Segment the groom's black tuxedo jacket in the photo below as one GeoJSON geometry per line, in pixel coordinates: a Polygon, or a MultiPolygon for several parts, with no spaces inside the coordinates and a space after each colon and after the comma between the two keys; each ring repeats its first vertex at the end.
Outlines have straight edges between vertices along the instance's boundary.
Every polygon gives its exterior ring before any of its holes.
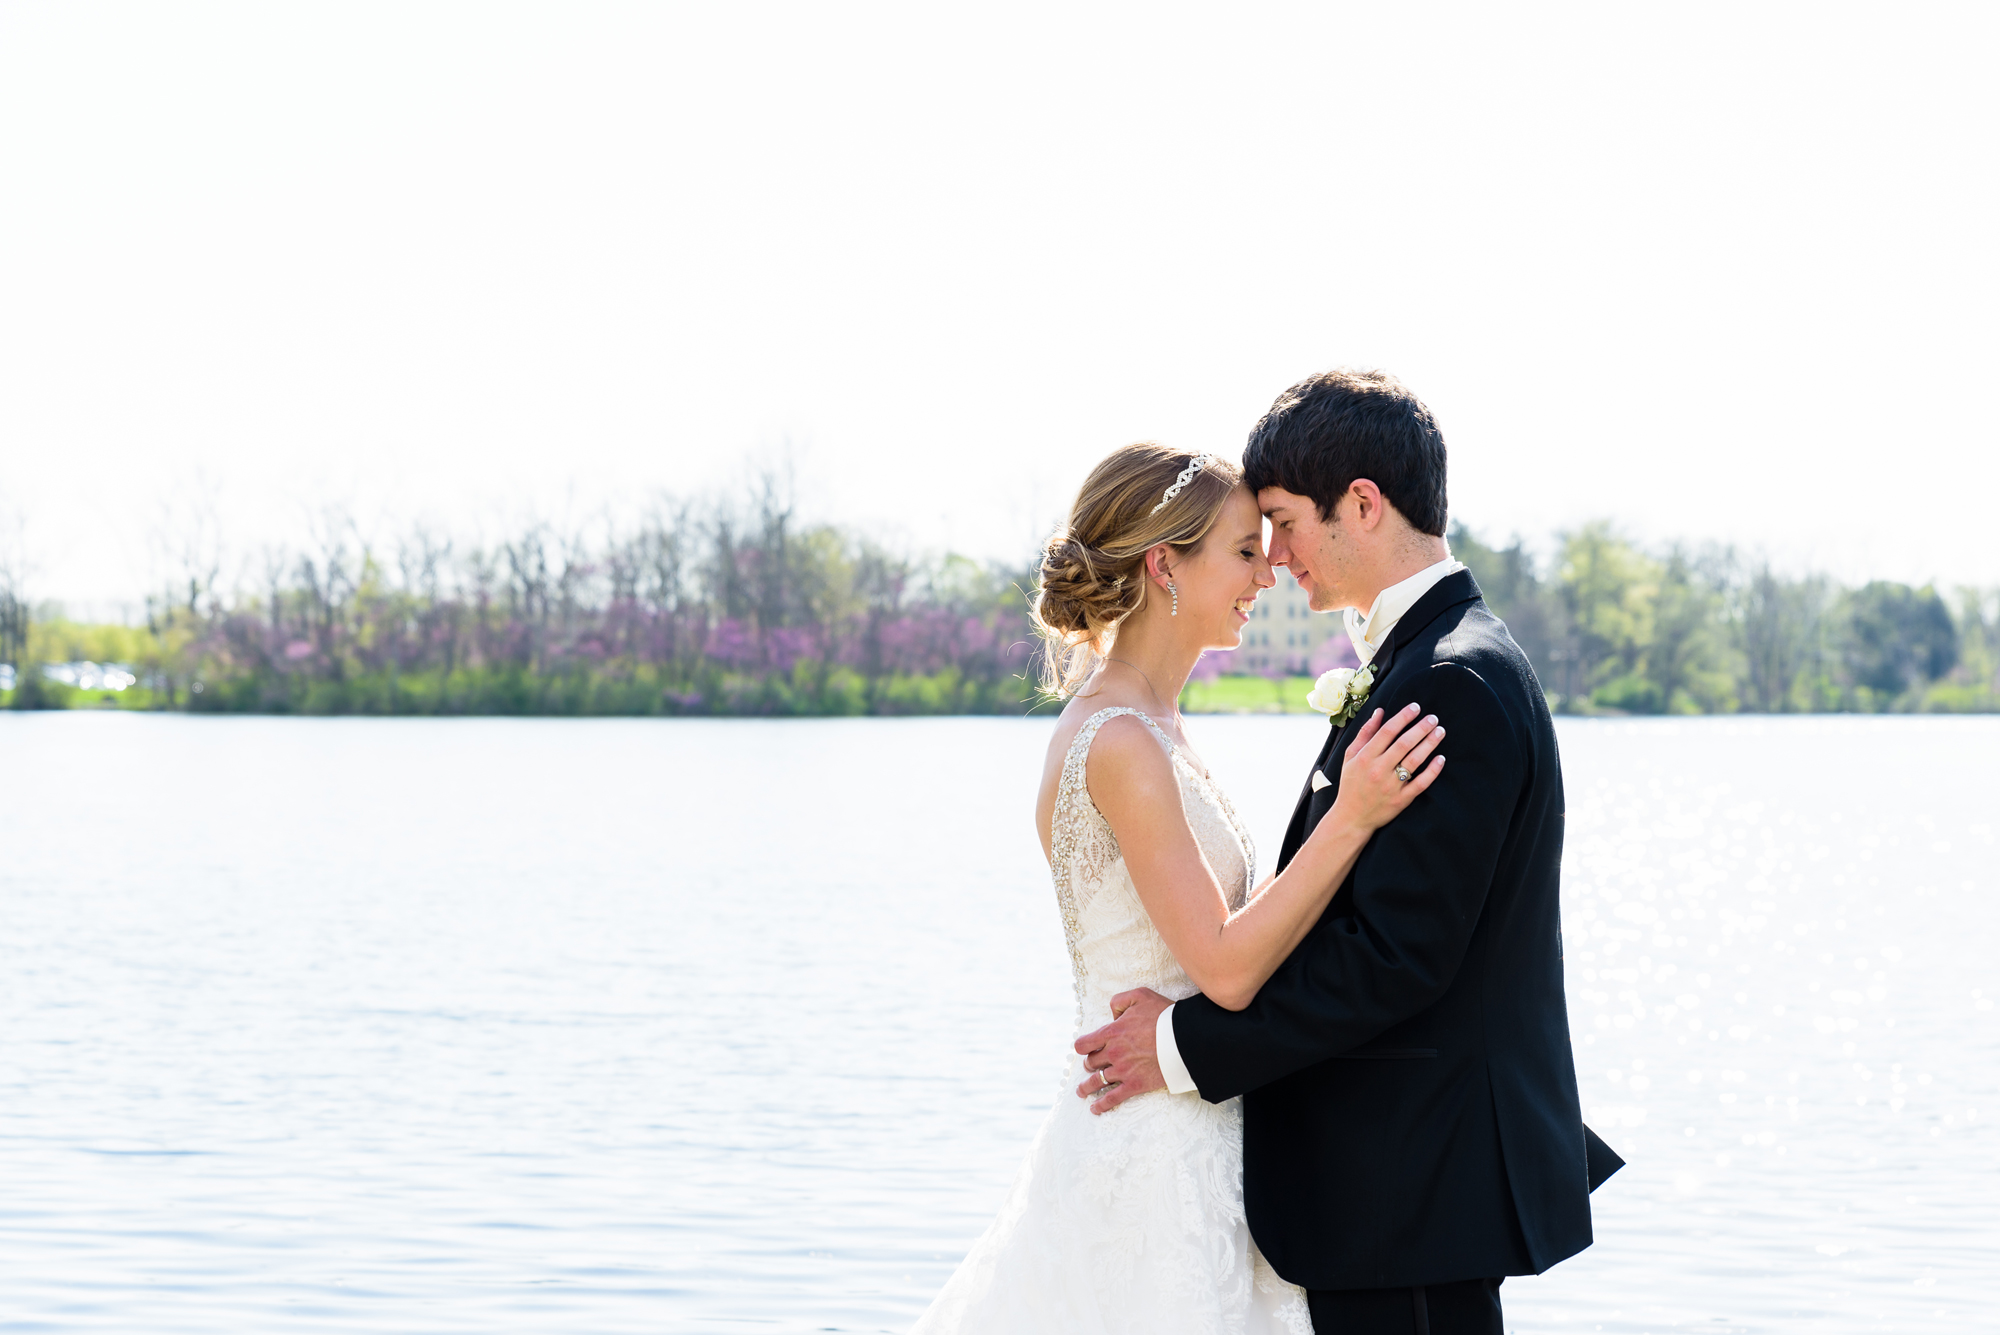
{"type": "MultiPolygon", "coordinates": [[[[1380,654],[1368,711],[1418,702],[1445,725],[1447,766],[1431,788],[1371,839],[1320,921],[1241,1013],[1196,996],[1173,1009],[1175,1045],[1207,1101],[1243,1095],[1246,1205],[1253,1237],[1282,1277],[1311,1289],[1400,1287],[1540,1272],[1591,1244],[1590,1175],[1566,1015],[1557,895],[1565,803],[1552,719],[1528,660],[1482,599],[1468,571],[1442,579],[1400,619],[1380,654]]],[[[1302,792],[1279,855],[1282,868],[1335,801],[1344,749],[1367,715],[1331,732],[1315,764],[1334,786],[1302,792]]]]}

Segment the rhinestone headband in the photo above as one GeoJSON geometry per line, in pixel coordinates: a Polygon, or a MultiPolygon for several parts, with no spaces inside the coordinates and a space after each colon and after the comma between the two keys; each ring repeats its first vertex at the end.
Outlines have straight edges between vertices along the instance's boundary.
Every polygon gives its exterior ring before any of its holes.
{"type": "Polygon", "coordinates": [[[1156,514],[1176,497],[1204,467],[1216,462],[1212,455],[1201,455],[1195,457],[1177,476],[1173,484],[1167,488],[1160,503],[1156,505],[1149,514],[1156,514]]]}

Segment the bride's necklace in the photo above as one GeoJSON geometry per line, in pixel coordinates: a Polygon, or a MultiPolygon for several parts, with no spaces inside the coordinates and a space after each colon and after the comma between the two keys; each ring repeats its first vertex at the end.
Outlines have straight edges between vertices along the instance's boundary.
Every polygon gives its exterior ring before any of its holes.
{"type": "MultiPolygon", "coordinates": [[[[1160,705],[1162,697],[1148,675],[1135,664],[1121,658],[1107,657],[1105,661],[1109,663],[1117,663],[1129,668],[1139,675],[1145,682],[1156,706],[1160,705]]],[[[1183,727],[1181,716],[1177,706],[1169,714],[1176,731],[1181,731],[1183,727]]]]}

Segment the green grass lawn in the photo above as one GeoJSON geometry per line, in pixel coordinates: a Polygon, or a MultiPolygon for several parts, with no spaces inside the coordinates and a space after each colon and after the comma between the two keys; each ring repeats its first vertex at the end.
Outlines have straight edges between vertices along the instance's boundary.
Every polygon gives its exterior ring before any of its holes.
{"type": "MultiPolygon", "coordinates": [[[[124,692],[100,691],[86,691],[57,682],[44,682],[40,692],[40,701],[36,707],[47,709],[106,709],[145,710],[157,708],[164,702],[157,693],[139,686],[128,687],[124,692]]],[[[9,710],[19,707],[17,703],[20,693],[19,688],[0,692],[0,710],[9,710]]]]}
{"type": "MultiPolygon", "coordinates": [[[[1206,682],[1191,683],[1181,697],[1181,708],[1187,713],[1312,713],[1304,700],[1315,679],[1304,675],[1278,681],[1256,676],[1225,676],[1206,682]]],[[[45,708],[147,709],[159,707],[166,703],[153,692],[135,686],[121,693],[85,692],[53,682],[44,685],[45,708]]],[[[0,710],[13,707],[15,692],[0,692],[0,710]]],[[[1055,712],[1057,705],[1038,712],[1055,712]]]]}
{"type": "Polygon", "coordinates": [[[1277,681],[1257,676],[1223,676],[1207,682],[1190,683],[1181,698],[1181,709],[1190,713],[1313,713],[1304,700],[1316,680],[1309,676],[1298,676],[1277,681]]]}

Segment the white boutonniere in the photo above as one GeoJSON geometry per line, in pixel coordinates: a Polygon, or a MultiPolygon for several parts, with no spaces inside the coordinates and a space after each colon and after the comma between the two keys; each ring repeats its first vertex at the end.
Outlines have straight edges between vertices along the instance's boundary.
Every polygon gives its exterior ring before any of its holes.
{"type": "Polygon", "coordinates": [[[1329,715],[1334,726],[1344,725],[1357,716],[1372,689],[1375,679],[1375,667],[1371,664],[1358,668],[1337,668],[1320,675],[1306,699],[1311,708],[1329,715]]]}

